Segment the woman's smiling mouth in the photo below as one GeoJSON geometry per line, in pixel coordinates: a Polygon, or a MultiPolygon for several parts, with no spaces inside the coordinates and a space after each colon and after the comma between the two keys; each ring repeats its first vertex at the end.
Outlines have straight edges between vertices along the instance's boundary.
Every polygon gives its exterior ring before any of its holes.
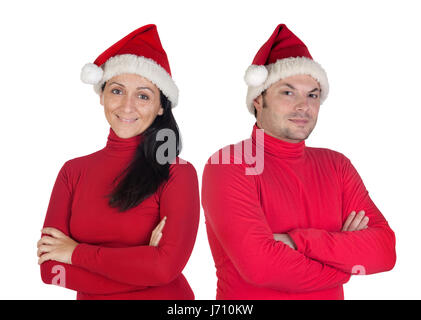
{"type": "Polygon", "coordinates": [[[132,119],[128,119],[121,117],[120,117],[117,115],[116,115],[119,120],[125,123],[132,123],[136,121],[137,120],[139,119],[137,118],[132,119]]]}

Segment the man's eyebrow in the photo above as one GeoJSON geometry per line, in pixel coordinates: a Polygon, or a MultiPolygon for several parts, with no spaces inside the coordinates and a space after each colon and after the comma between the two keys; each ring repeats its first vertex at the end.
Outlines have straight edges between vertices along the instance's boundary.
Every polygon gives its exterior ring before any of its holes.
{"type": "MultiPolygon", "coordinates": [[[[285,83],[280,86],[287,86],[292,89],[295,90],[296,88],[290,84],[289,83],[285,83]]],[[[317,91],[322,91],[318,88],[315,88],[310,91],[308,92],[311,93],[317,91]]]]}
{"type": "Polygon", "coordinates": [[[284,85],[290,87],[290,88],[295,90],[296,88],[291,85],[292,84],[286,83],[282,85],[284,85]]]}
{"type": "Polygon", "coordinates": [[[311,93],[317,91],[321,91],[321,89],[317,88],[315,88],[312,90],[308,92],[311,93]]]}

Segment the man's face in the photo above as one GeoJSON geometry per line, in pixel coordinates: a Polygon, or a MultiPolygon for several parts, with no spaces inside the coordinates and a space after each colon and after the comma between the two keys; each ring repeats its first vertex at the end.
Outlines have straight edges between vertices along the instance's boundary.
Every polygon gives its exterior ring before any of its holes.
{"type": "Polygon", "coordinates": [[[320,105],[320,87],[317,81],[309,75],[295,75],[280,80],[271,85],[264,94],[261,95],[254,100],[254,106],[257,112],[257,125],[268,134],[274,137],[288,142],[297,143],[307,138],[313,130],[316,124],[320,105]]]}

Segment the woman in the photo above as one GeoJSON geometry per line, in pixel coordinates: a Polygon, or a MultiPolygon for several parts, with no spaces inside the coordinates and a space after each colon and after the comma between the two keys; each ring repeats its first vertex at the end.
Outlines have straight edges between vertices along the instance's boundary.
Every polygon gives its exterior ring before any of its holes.
{"type": "Polygon", "coordinates": [[[67,161],[62,167],[53,188],[42,232],[42,236],[37,245],[43,283],[59,285],[77,291],[77,299],[194,299],[194,294],[181,272],[190,256],[195,241],[199,219],[199,197],[196,171],[192,165],[178,157],[180,150],[179,131],[171,110],[177,104],[178,90],[172,79],[166,54],[161,45],[155,25],[147,25],[134,31],[116,43],[99,56],[93,64],[87,64],[82,70],[82,81],[92,84],[99,95],[110,128],[106,146],[97,152],[67,161]],[[167,133],[167,140],[162,138],[163,133],[167,133]]]}

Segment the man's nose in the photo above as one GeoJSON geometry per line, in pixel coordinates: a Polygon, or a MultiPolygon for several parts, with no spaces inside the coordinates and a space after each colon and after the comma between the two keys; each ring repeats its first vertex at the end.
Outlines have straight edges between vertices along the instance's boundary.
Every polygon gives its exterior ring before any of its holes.
{"type": "Polygon", "coordinates": [[[299,110],[304,110],[304,111],[308,109],[309,108],[309,104],[306,96],[298,95],[300,96],[296,99],[298,100],[296,105],[296,109],[299,110]]]}

